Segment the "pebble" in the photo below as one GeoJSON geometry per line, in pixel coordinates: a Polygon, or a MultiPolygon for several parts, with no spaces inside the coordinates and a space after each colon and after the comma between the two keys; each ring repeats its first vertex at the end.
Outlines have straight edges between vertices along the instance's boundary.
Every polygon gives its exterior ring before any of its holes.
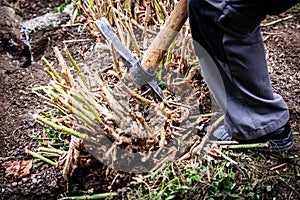
{"type": "Polygon", "coordinates": [[[11,185],[14,187],[18,185],[18,183],[17,182],[13,182],[11,185]]]}
{"type": "Polygon", "coordinates": [[[34,184],[37,183],[37,179],[33,177],[32,180],[33,185],[34,184]]]}
{"type": "Polygon", "coordinates": [[[37,182],[38,185],[42,184],[43,182],[42,178],[41,180],[40,178],[37,182]]]}
{"type": "Polygon", "coordinates": [[[24,182],[27,182],[28,180],[28,178],[24,177],[26,178],[22,178],[23,183],[24,182]]]}

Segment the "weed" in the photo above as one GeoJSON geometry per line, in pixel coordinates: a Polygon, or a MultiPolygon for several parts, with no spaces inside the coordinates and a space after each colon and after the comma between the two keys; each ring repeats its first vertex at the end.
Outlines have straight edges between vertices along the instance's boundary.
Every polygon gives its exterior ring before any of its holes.
{"type": "Polygon", "coordinates": [[[274,198],[285,199],[289,197],[277,192],[279,188],[286,190],[285,194],[290,194],[291,198],[297,199],[298,192],[296,186],[291,185],[291,183],[299,182],[299,158],[296,156],[289,157],[287,153],[275,154],[264,154],[257,152],[247,151],[241,152],[227,151],[223,150],[223,153],[235,160],[240,164],[234,165],[226,159],[209,160],[203,161],[203,158],[198,157],[196,162],[192,160],[172,163],[144,178],[139,186],[133,186],[128,193],[130,198],[139,199],[206,199],[214,200],[217,199],[270,199],[274,198]]]}
{"type": "Polygon", "coordinates": [[[13,8],[18,10],[19,8],[20,10],[20,6],[18,2],[16,3],[10,3],[10,6],[13,8]]]}
{"type": "MultiPolygon", "coordinates": [[[[64,3],[59,6],[54,8],[54,13],[58,13],[59,11],[61,13],[65,10],[66,6],[70,1],[69,0],[65,0],[65,3],[64,3]]],[[[77,0],[71,0],[71,2],[75,5],[77,0]]]]}

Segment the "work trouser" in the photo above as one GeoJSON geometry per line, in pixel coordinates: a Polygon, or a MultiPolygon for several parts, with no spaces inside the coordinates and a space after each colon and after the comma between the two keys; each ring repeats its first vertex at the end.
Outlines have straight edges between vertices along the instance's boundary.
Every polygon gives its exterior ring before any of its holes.
{"type": "MultiPolygon", "coordinates": [[[[209,88],[215,99],[224,112],[225,117],[224,124],[225,130],[232,135],[234,139],[241,141],[257,138],[274,131],[285,125],[289,119],[289,114],[287,106],[280,95],[273,93],[268,70],[264,46],[260,31],[259,23],[261,19],[251,19],[248,14],[252,12],[244,7],[242,12],[236,10],[224,0],[220,8],[213,6],[204,0],[189,0],[189,17],[192,34],[194,41],[195,51],[200,61],[201,70],[209,88]],[[248,15],[243,15],[244,11],[248,15]]],[[[260,13],[264,12],[261,9],[260,13]]]]}

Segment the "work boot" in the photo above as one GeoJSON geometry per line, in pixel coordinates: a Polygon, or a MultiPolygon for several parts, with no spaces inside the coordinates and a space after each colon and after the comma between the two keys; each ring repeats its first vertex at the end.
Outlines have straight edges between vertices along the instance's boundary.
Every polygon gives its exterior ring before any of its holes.
{"type": "MultiPolygon", "coordinates": [[[[264,143],[269,142],[269,146],[264,148],[260,148],[259,150],[274,151],[280,151],[289,150],[293,145],[293,140],[292,131],[288,122],[284,126],[268,134],[261,137],[255,139],[242,141],[238,140],[235,140],[240,144],[245,144],[264,143]]],[[[232,141],[235,139],[224,129],[224,125],[220,125],[215,131],[213,131],[212,135],[220,141],[232,141]]]]}

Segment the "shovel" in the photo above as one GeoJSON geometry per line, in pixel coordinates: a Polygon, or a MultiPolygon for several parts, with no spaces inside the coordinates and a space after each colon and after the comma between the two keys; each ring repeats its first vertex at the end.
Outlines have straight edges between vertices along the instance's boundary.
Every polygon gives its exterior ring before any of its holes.
{"type": "Polygon", "coordinates": [[[185,22],[187,18],[187,0],[181,0],[175,7],[171,14],[158,34],[152,42],[143,57],[139,59],[135,59],[131,54],[129,50],[121,43],[113,29],[109,23],[106,18],[102,18],[94,22],[96,26],[105,38],[107,40],[112,44],[117,52],[123,60],[124,64],[128,67],[129,71],[129,75],[133,82],[139,86],[142,86],[148,84],[158,96],[162,99],[164,99],[162,90],[157,84],[155,80],[155,72],[159,64],[163,58],[167,50],[185,22]]]}

